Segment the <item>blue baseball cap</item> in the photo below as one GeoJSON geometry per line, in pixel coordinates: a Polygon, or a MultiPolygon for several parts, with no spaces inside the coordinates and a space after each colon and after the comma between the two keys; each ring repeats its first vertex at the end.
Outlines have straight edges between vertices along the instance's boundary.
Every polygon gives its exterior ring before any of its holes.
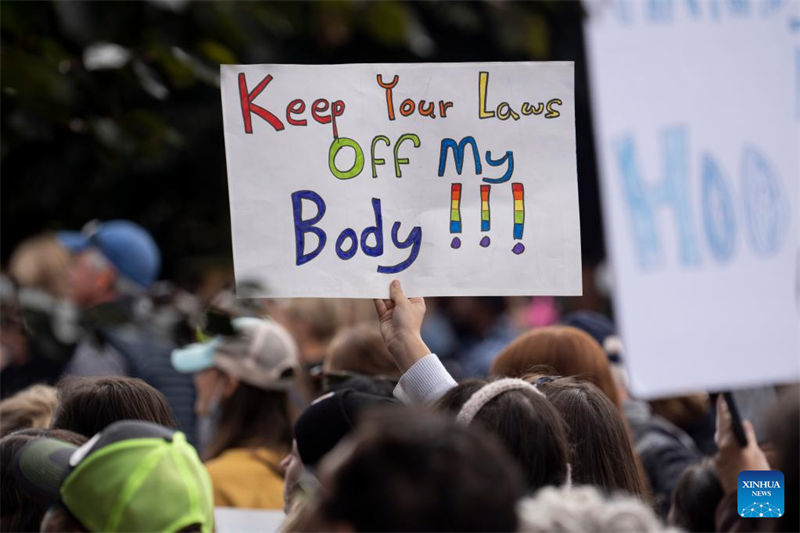
{"type": "Polygon", "coordinates": [[[91,221],[79,232],[62,231],[56,234],[59,243],[73,253],[78,253],[92,247],[100,251],[125,278],[144,288],[148,288],[157,278],[161,264],[161,255],[158,247],[149,232],[137,224],[127,220],[114,220],[106,222],[91,221]]]}

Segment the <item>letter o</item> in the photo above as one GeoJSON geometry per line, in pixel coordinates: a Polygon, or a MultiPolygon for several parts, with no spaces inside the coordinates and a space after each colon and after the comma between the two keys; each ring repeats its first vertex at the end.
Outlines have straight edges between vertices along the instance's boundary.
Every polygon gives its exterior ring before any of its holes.
{"type": "Polygon", "coordinates": [[[347,260],[353,257],[357,251],[358,239],[355,231],[351,228],[347,228],[338,236],[335,247],[337,255],[340,259],[347,260]],[[344,242],[348,237],[351,241],[351,245],[349,249],[345,250],[342,249],[344,242]]]}
{"type": "Polygon", "coordinates": [[[747,233],[751,245],[755,252],[762,256],[770,256],[779,252],[782,248],[787,236],[790,225],[790,206],[786,192],[781,182],[766,158],[753,147],[746,147],[743,154],[741,176],[741,187],[747,233]]]}
{"type": "Polygon", "coordinates": [[[401,104],[399,109],[402,116],[408,116],[414,113],[415,109],[415,103],[410,99],[405,99],[401,104]]]}
{"type": "Polygon", "coordinates": [[[343,137],[340,137],[333,140],[329,150],[329,167],[333,175],[337,178],[343,180],[354,178],[360,174],[363,168],[364,162],[364,155],[362,150],[357,142],[351,139],[343,137]],[[355,153],[355,160],[351,168],[344,171],[337,168],[335,162],[336,157],[341,149],[346,147],[352,148],[355,153]]]}

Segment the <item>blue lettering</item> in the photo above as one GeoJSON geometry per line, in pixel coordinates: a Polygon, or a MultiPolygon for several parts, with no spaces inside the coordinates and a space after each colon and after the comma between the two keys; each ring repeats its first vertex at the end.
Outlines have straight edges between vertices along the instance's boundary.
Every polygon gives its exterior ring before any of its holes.
{"type": "Polygon", "coordinates": [[[686,128],[674,127],[664,131],[662,142],[664,155],[665,175],[659,184],[649,185],[645,183],[640,174],[636,161],[636,150],[633,139],[629,136],[622,139],[617,148],[617,155],[624,196],[629,207],[630,223],[632,229],[641,267],[647,269],[651,269],[663,263],[663,254],[656,222],[656,208],[662,205],[672,208],[677,228],[681,262],[686,265],[696,265],[700,263],[700,257],[693,233],[692,210],[688,182],[686,128]]]}
{"type": "Polygon", "coordinates": [[[365,228],[361,234],[361,248],[366,255],[373,257],[381,256],[383,253],[383,225],[381,208],[381,204],[380,200],[376,198],[372,198],[372,204],[376,222],[375,226],[365,228]],[[367,243],[367,237],[371,234],[375,236],[375,245],[370,247],[367,243]]]}
{"type": "Polygon", "coordinates": [[[358,243],[358,239],[355,231],[351,228],[345,228],[337,239],[335,248],[337,255],[340,259],[347,260],[353,257],[357,251],[358,243]],[[350,248],[346,250],[342,249],[345,239],[350,239],[351,243],[350,248]]]}
{"type": "Polygon", "coordinates": [[[475,139],[471,136],[466,136],[457,144],[452,138],[444,138],[441,142],[439,167],[438,172],[438,176],[443,176],[446,165],[448,148],[452,149],[457,174],[461,176],[464,157],[464,152],[467,145],[471,145],[475,166],[475,171],[476,175],[481,174],[482,170],[478,148],[475,139]]]}
{"type": "Polygon", "coordinates": [[[295,229],[296,253],[296,265],[300,266],[314,259],[322,250],[326,243],[326,234],[322,229],[315,226],[322,218],[325,214],[326,208],[324,200],[315,192],[308,190],[295,191],[291,196],[292,200],[294,225],[295,229]],[[316,215],[309,219],[302,219],[302,200],[307,200],[312,202],[316,205],[317,211],[316,215]],[[305,254],[305,239],[306,233],[312,233],[316,235],[318,239],[317,247],[311,252],[305,254]]]}
{"type": "Polygon", "coordinates": [[[673,7],[673,0],[649,0],[648,5],[648,10],[649,16],[652,22],[668,22],[672,21],[673,13],[672,9],[673,7]]]}
{"type": "Polygon", "coordinates": [[[416,259],[419,253],[422,237],[422,229],[418,226],[413,227],[405,241],[399,241],[398,236],[398,232],[401,224],[399,221],[394,223],[392,230],[392,240],[395,246],[400,249],[411,247],[411,251],[409,257],[404,261],[396,265],[387,267],[383,266],[378,266],[377,271],[380,273],[390,274],[400,272],[409,267],[416,259]]]}
{"type": "Polygon", "coordinates": [[[506,151],[505,155],[502,158],[495,160],[491,158],[491,151],[487,150],[485,156],[487,163],[491,166],[496,167],[502,165],[503,163],[507,163],[507,168],[504,174],[499,178],[482,178],[482,181],[489,183],[502,183],[510,179],[514,170],[514,159],[512,151],[506,151]]]}
{"type": "Polygon", "coordinates": [[[753,249],[762,256],[773,255],[780,250],[786,237],[789,224],[790,210],[786,193],[777,177],[762,154],[752,147],[745,147],[743,155],[741,177],[741,184],[747,233],[753,249]]]}
{"type": "Polygon", "coordinates": [[[721,172],[711,157],[707,154],[703,159],[701,179],[702,185],[702,200],[704,227],[709,246],[713,257],[720,262],[728,262],[733,254],[735,246],[736,224],[734,216],[732,198],[721,172]]]}

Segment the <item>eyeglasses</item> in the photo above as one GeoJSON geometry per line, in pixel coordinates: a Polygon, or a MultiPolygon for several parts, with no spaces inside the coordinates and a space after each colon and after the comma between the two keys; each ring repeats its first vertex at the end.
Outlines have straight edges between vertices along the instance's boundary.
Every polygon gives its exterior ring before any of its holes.
{"type": "Polygon", "coordinates": [[[358,378],[363,378],[372,381],[388,382],[392,387],[397,384],[397,379],[389,376],[381,375],[369,375],[348,371],[325,371],[320,368],[311,376],[321,381],[321,386],[323,393],[330,392],[335,387],[351,379],[358,378]]]}

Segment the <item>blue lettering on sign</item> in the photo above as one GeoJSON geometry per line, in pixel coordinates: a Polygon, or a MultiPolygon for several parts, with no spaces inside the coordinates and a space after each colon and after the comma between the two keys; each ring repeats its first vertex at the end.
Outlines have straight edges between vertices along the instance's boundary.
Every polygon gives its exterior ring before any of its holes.
{"type": "MultiPolygon", "coordinates": [[[[689,183],[687,134],[685,127],[670,127],[663,131],[661,142],[664,166],[664,177],[656,183],[643,179],[638,166],[635,143],[631,136],[625,136],[616,145],[616,155],[624,200],[628,209],[630,226],[633,233],[634,246],[640,268],[649,271],[664,264],[661,233],[658,224],[659,208],[666,208],[671,211],[678,239],[679,261],[686,266],[695,266],[702,263],[694,230],[693,201],[689,183]]],[[[741,220],[751,249],[758,255],[764,257],[774,256],[782,249],[786,241],[791,222],[791,205],[783,184],[762,152],[751,146],[744,146],[742,153],[742,161],[740,171],[741,220]]],[[[700,160],[699,179],[699,203],[702,225],[711,256],[719,263],[729,263],[735,254],[738,228],[736,204],[729,180],[725,176],[720,166],[711,154],[705,153],[700,160]]]]}
{"type": "Polygon", "coordinates": [[[623,185],[623,192],[629,208],[631,226],[633,230],[640,266],[644,269],[650,269],[662,265],[664,260],[660,235],[657,227],[656,210],[660,207],[666,207],[672,210],[677,230],[681,262],[685,265],[696,265],[701,262],[693,230],[692,208],[690,198],[687,153],[687,136],[685,127],[673,127],[665,130],[662,137],[662,144],[664,156],[665,174],[660,183],[648,184],[643,179],[637,165],[636,148],[633,139],[629,136],[622,139],[617,148],[617,158],[623,185]]]}
{"type": "Polygon", "coordinates": [[[753,147],[746,147],[743,154],[741,176],[741,184],[747,232],[752,248],[761,255],[766,256],[774,255],[782,246],[787,234],[790,209],[786,193],[777,177],[763,155],[753,147]]]}
{"type": "Polygon", "coordinates": [[[732,197],[720,170],[710,155],[705,155],[703,159],[701,177],[703,217],[705,230],[708,243],[712,256],[720,262],[728,262],[732,257],[735,246],[736,224],[734,216],[732,197]]]}

